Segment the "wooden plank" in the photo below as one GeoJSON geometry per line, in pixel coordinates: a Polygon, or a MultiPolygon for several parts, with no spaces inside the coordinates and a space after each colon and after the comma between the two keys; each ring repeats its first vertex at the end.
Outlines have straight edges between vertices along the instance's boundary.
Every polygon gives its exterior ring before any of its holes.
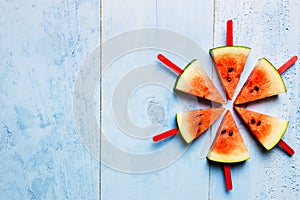
{"type": "MultiPolygon", "coordinates": [[[[251,159],[242,164],[232,167],[233,190],[229,192],[225,191],[223,176],[220,166],[214,166],[211,168],[210,193],[210,199],[223,199],[227,198],[236,199],[297,199],[299,195],[299,185],[296,183],[300,181],[299,170],[299,159],[296,154],[299,150],[299,128],[297,120],[299,120],[299,81],[297,77],[299,73],[299,63],[297,62],[292,68],[282,75],[287,87],[287,93],[279,95],[277,98],[271,98],[248,105],[247,108],[289,120],[290,124],[288,129],[283,139],[295,149],[296,153],[293,157],[289,157],[277,147],[270,151],[266,152],[254,139],[241,123],[240,119],[237,119],[243,136],[250,153],[251,159]]],[[[215,23],[214,44],[217,46],[225,44],[225,30],[226,20],[233,19],[234,25],[234,44],[245,45],[252,48],[251,54],[247,63],[243,74],[241,80],[245,80],[256,62],[258,58],[265,57],[278,67],[294,55],[299,55],[299,47],[300,41],[299,34],[300,16],[298,11],[300,8],[299,2],[293,1],[261,1],[257,2],[249,1],[228,1],[226,2],[217,0],[215,7],[215,23]]],[[[243,81],[238,85],[237,92],[243,84],[243,81]]]]}
{"type": "Polygon", "coordinates": [[[0,6],[1,10],[0,19],[0,55],[1,59],[0,74],[0,187],[1,199],[99,199],[99,161],[93,158],[90,153],[81,142],[73,120],[73,113],[72,100],[74,92],[74,84],[78,73],[82,64],[86,58],[99,44],[99,1],[57,1],[1,1],[0,6]]]}
{"type": "Polygon", "coordinates": [[[205,158],[207,147],[205,143],[210,133],[196,141],[188,148],[179,135],[170,139],[154,144],[151,137],[158,133],[171,129],[176,125],[174,119],[176,112],[204,107],[210,107],[210,105],[199,105],[195,99],[181,96],[175,96],[172,90],[177,75],[166,68],[157,61],[156,55],[161,52],[182,68],[192,59],[199,57],[204,63],[210,76],[212,67],[207,52],[197,52],[193,51],[198,45],[205,49],[211,48],[213,39],[213,5],[210,0],[203,4],[196,0],[181,2],[183,1],[128,0],[121,4],[116,0],[104,0],[102,5],[103,21],[103,79],[102,86],[103,102],[102,106],[103,114],[102,142],[101,147],[103,163],[101,167],[101,199],[208,199],[209,173],[209,167],[205,158]],[[121,85],[126,85],[126,92],[120,91],[121,85]],[[177,152],[182,152],[183,156],[174,157],[177,152]],[[146,39],[144,34],[149,34],[149,27],[152,32],[146,39]],[[120,98],[113,100],[115,94],[120,98]],[[178,36],[178,40],[174,40],[174,35],[178,36]],[[108,147],[113,151],[105,151],[108,147]],[[138,28],[139,32],[131,31],[138,28]],[[171,163],[165,163],[166,158],[171,163]],[[126,123],[121,122],[125,117],[126,123]],[[115,59],[109,59],[110,55],[115,59]],[[131,77],[135,73],[140,74],[131,77]],[[137,34],[132,38],[132,34],[137,34]],[[109,140],[111,144],[106,144],[109,140]]]}

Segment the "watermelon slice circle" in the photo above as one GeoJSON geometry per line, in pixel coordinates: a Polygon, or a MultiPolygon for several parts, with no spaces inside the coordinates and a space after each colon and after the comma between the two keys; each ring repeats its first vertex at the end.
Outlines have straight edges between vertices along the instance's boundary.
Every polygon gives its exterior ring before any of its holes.
{"type": "MultiPolygon", "coordinates": [[[[258,61],[237,96],[233,104],[238,105],[277,95],[287,91],[281,76],[275,67],[265,58],[258,59],[258,61]]],[[[206,99],[212,102],[216,102],[222,104],[227,104],[198,60],[194,59],[188,64],[184,70],[181,69],[169,60],[160,54],[157,58],[179,74],[175,84],[174,89],[190,95],[206,99]]],[[[237,126],[231,113],[228,109],[220,125],[209,152],[207,156],[209,160],[226,163],[233,163],[248,160],[250,156],[237,126]]],[[[233,45],[214,48],[209,51],[216,68],[224,90],[228,99],[231,100],[235,92],[249,55],[251,48],[243,46],[231,46],[233,45]]],[[[278,142],[282,146],[281,138],[287,129],[288,121],[258,113],[244,110],[238,107],[233,107],[236,111],[262,145],[268,150],[272,149],[278,142]]],[[[223,108],[210,108],[212,109],[196,110],[176,114],[177,126],[174,130],[179,130],[184,140],[188,143],[190,143],[201,135],[216,121],[225,109],[223,108]]]]}
{"type": "MultiPolygon", "coordinates": [[[[274,66],[266,59],[262,57],[256,64],[233,104],[241,104],[276,95],[286,91],[285,85],[280,75],[274,66]]],[[[229,110],[227,111],[220,125],[207,157],[210,160],[226,163],[231,163],[244,161],[250,158],[248,151],[233,117],[229,110]]],[[[231,99],[238,83],[249,53],[251,48],[240,46],[228,46],[215,48],[210,50],[210,54],[214,61],[225,91],[228,98],[231,99]],[[234,84],[231,87],[229,83],[234,84]]],[[[244,110],[238,107],[234,107],[235,110],[253,133],[260,143],[268,150],[272,149],[280,140],[286,130],[288,125],[288,121],[254,112],[244,110]]],[[[181,75],[177,80],[174,89],[196,96],[220,103],[225,104],[224,100],[204,70],[199,61],[196,59],[189,63],[181,75]]],[[[177,113],[176,118],[179,131],[186,142],[190,143],[201,135],[216,121],[225,109],[223,108],[211,108],[213,109],[196,110],[187,112],[177,113]]]]}
{"type": "MultiPolygon", "coordinates": [[[[267,59],[263,58],[259,59],[237,96],[233,104],[238,105],[277,95],[286,91],[285,85],[280,74],[294,62],[299,58],[294,56],[293,58],[277,70],[267,59]]],[[[232,37],[232,19],[227,22],[227,46],[214,48],[209,51],[216,68],[224,90],[228,99],[232,100],[248,57],[250,52],[250,48],[243,46],[233,46],[232,37]]],[[[228,109],[218,129],[215,137],[206,158],[212,161],[224,163],[235,163],[249,160],[250,156],[238,127],[230,111],[228,109]]],[[[234,106],[234,109],[257,139],[267,150],[272,149],[277,143],[290,155],[294,155],[294,150],[291,148],[281,139],[286,131],[289,123],[288,121],[260,113],[234,106]]],[[[222,104],[226,103],[214,85],[197,60],[192,60],[184,70],[170,66],[174,71],[181,75],[177,79],[174,89],[192,95],[222,104]]],[[[224,110],[224,108],[213,108],[202,110],[195,110],[181,113],[177,113],[176,118],[179,131],[186,142],[189,143],[204,133],[218,118],[224,110]]],[[[224,164],[224,171],[226,182],[226,189],[231,191],[232,187],[229,164],[224,164]]]]}

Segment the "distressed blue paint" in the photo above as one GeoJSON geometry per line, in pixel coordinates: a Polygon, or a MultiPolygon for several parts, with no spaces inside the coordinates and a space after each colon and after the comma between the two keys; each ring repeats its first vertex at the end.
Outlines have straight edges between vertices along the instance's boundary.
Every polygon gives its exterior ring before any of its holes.
{"type": "Polygon", "coordinates": [[[79,69],[86,58],[100,43],[99,1],[20,1],[1,1],[0,26],[0,56],[1,60],[0,73],[0,176],[0,193],[1,199],[99,199],[99,165],[97,160],[93,158],[81,142],[78,136],[73,120],[72,99],[74,85],[79,69]]]}

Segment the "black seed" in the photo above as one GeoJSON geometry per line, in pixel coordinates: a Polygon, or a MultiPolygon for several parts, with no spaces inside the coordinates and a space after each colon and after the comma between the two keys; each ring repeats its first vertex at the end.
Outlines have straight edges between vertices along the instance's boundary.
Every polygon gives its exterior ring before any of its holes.
{"type": "Polygon", "coordinates": [[[251,119],[251,124],[255,124],[255,119],[251,119]]]}
{"type": "Polygon", "coordinates": [[[258,92],[259,91],[259,87],[258,86],[254,86],[254,90],[258,92]]]}
{"type": "Polygon", "coordinates": [[[224,130],[221,131],[221,134],[225,134],[226,132],[225,128],[224,130]]]}
{"type": "Polygon", "coordinates": [[[198,126],[202,125],[201,121],[200,123],[199,121],[198,126]]]}
{"type": "Polygon", "coordinates": [[[201,117],[202,115],[203,114],[200,114],[196,115],[196,117],[201,117]]]}
{"type": "Polygon", "coordinates": [[[229,69],[228,67],[228,72],[232,72],[234,70],[231,66],[229,69]]]}
{"type": "Polygon", "coordinates": [[[251,90],[250,93],[253,93],[254,91],[255,90],[251,90]]]}
{"type": "Polygon", "coordinates": [[[231,80],[228,76],[227,78],[227,81],[230,82],[231,82],[231,80]]]}
{"type": "Polygon", "coordinates": [[[229,136],[232,136],[233,135],[233,131],[229,131],[229,136]]]}
{"type": "Polygon", "coordinates": [[[257,124],[257,126],[260,126],[261,125],[261,121],[258,121],[257,124]]]}

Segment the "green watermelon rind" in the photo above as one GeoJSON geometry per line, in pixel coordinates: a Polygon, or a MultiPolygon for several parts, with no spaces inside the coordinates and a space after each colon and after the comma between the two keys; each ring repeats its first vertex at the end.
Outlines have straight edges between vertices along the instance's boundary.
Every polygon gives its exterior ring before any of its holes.
{"type": "Polygon", "coordinates": [[[249,50],[251,50],[251,48],[246,46],[218,46],[220,47],[216,47],[209,50],[210,55],[213,55],[215,51],[223,49],[229,49],[229,48],[233,49],[237,49],[241,48],[249,50]]]}
{"type": "Polygon", "coordinates": [[[276,146],[281,139],[285,133],[288,127],[289,123],[289,121],[286,121],[285,125],[281,133],[281,134],[278,135],[276,140],[274,140],[273,144],[269,146],[268,146],[261,144],[268,150],[270,150],[276,146]]]}
{"type": "Polygon", "coordinates": [[[286,88],[285,84],[281,76],[276,68],[268,59],[263,57],[263,58],[258,59],[261,60],[265,60],[271,67],[272,65],[272,68],[277,76],[279,77],[284,88],[284,92],[288,91],[286,89],[286,88]]]}
{"type": "Polygon", "coordinates": [[[222,159],[224,160],[220,159],[215,159],[213,156],[209,155],[208,154],[207,159],[209,159],[211,161],[222,163],[238,163],[243,162],[250,159],[250,155],[248,153],[247,157],[243,157],[243,159],[239,159],[233,160],[234,159],[230,160],[228,160],[222,159]]]}
{"type": "MultiPolygon", "coordinates": [[[[182,117],[179,117],[180,113],[176,113],[176,119],[177,125],[179,130],[182,130],[183,129],[182,124],[183,124],[180,119],[182,119],[182,117]]],[[[186,143],[190,143],[193,139],[189,138],[187,138],[188,134],[183,134],[185,133],[180,132],[183,138],[186,142],[186,143]]]]}
{"type": "MultiPolygon", "coordinates": [[[[185,71],[193,65],[193,63],[198,59],[194,59],[189,63],[188,64],[184,69],[184,71],[185,71]]],[[[178,76],[176,80],[174,88],[176,89],[177,85],[181,78],[181,76],[178,76]]]]}

